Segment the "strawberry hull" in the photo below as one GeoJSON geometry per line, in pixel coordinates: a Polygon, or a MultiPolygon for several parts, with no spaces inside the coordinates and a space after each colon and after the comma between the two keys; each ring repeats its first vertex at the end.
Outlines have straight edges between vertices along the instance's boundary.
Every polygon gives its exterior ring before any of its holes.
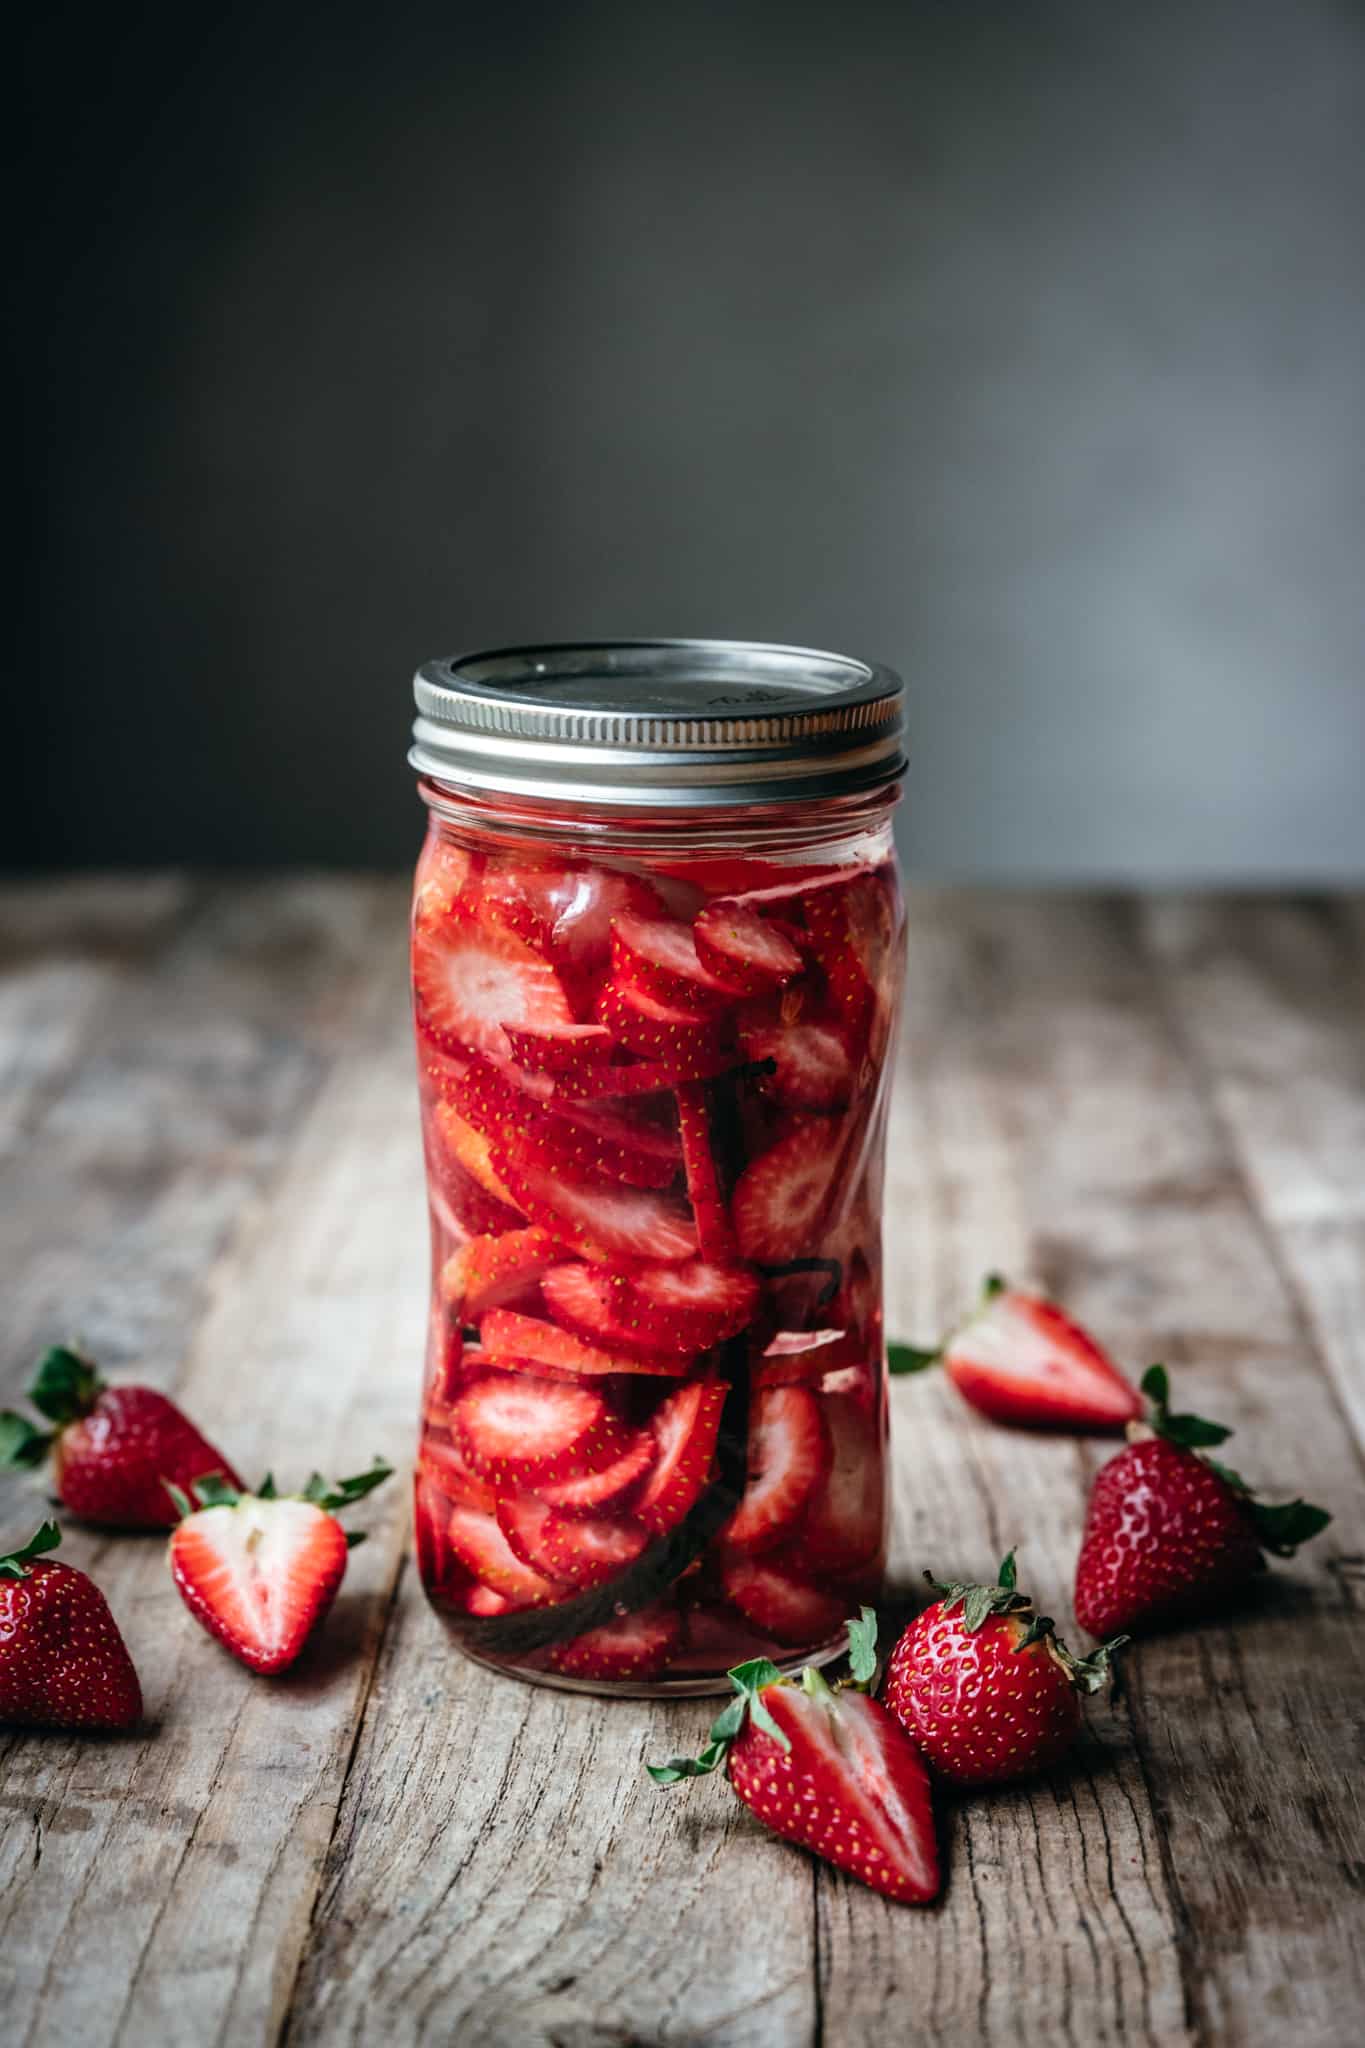
{"type": "Polygon", "coordinates": [[[791,1667],[836,1652],[845,1616],[878,1594],[884,1561],[886,1413],[881,1304],[880,1186],[891,1028],[901,975],[903,921],[884,806],[851,852],[847,833],[829,861],[800,838],[768,859],[648,841],[611,854],[501,829],[434,821],[422,859],[414,917],[414,996],[435,1278],[414,1513],[418,1565],[428,1596],[470,1655],[544,1683],[623,1693],[724,1690],[727,1669],[758,1655],[791,1667]]]}

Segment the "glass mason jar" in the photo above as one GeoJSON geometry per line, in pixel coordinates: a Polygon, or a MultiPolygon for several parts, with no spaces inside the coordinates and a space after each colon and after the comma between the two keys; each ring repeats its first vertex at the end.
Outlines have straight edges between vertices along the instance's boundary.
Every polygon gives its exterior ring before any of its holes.
{"type": "Polygon", "coordinates": [[[427,664],[417,674],[413,760],[430,817],[412,902],[412,975],[432,1245],[431,1317],[416,1478],[416,1548],[425,1589],[464,1649],[482,1661],[544,1683],[624,1694],[723,1691],[728,1667],[761,1654],[790,1669],[839,1654],[845,1618],[878,1594],[884,1563],[888,1487],[880,1226],[886,1112],[905,930],[890,825],[902,770],[900,683],[890,672],[838,656],[744,643],[663,641],[510,650],[427,664]]]}

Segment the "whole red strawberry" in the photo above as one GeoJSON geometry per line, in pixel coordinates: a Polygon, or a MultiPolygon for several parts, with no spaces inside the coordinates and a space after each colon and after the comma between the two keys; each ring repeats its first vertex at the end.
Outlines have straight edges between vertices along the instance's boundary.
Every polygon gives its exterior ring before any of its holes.
{"type": "Polygon", "coordinates": [[[1054,1764],[1075,1739],[1081,1724],[1080,1695],[1099,1690],[1110,1677],[1110,1658],[1121,1637],[1084,1660],[1075,1658],[1055,1636],[1053,1623],[1018,1592],[1013,1551],[1001,1564],[997,1586],[957,1584],[943,1588],[926,1575],[942,1597],[909,1624],[888,1661],[883,1700],[927,1759],[941,1774],[959,1784],[997,1783],[1030,1774],[1054,1764]]]}
{"type": "Polygon", "coordinates": [[[53,1347],[40,1361],[28,1396],[54,1429],[42,1432],[17,1413],[0,1413],[0,1465],[35,1467],[51,1453],[55,1494],[65,1508],[86,1521],[123,1529],[173,1527],[178,1516],[164,1482],[186,1489],[196,1480],[217,1472],[233,1485],[239,1484],[229,1463],[167,1396],[147,1386],[107,1386],[89,1359],[70,1347],[53,1347]]]}
{"type": "Polygon", "coordinates": [[[868,1692],[876,1670],[876,1617],[865,1607],[859,1620],[849,1622],[851,1678],[831,1687],[818,1670],[808,1667],[796,1685],[765,1658],[737,1667],[728,1674],[738,1696],[713,1723],[708,1744],[697,1758],[676,1758],[647,1770],[657,1784],[708,1774],[724,1761],[732,1789],[765,1825],[895,1900],[923,1903],[938,1895],[940,1874],[929,1783],[921,1758],[890,1714],[868,1692]]]}
{"type": "Polygon", "coordinates": [[[1116,1429],[1141,1414],[1142,1403],[1136,1390],[1090,1334],[1045,1297],[1009,1286],[999,1275],[989,1275],[977,1307],[945,1342],[932,1350],[894,1343],[887,1350],[892,1374],[914,1373],[940,1363],[961,1396],[981,1413],[1007,1424],[1070,1429],[1116,1429]]]}
{"type": "Polygon", "coordinates": [[[1150,1368],[1141,1384],[1152,1405],[1148,1424],[1131,1426],[1129,1445],[1101,1469],[1093,1484],[1077,1567],[1074,1604],[1078,1622],[1095,1636],[1120,1628],[1132,1632],[1211,1610],[1265,1568],[1265,1552],[1287,1557],[1329,1523],[1330,1514],[1299,1499],[1275,1506],[1259,1501],[1241,1476],[1200,1453],[1200,1448],[1221,1444],[1232,1431],[1193,1415],[1169,1413],[1167,1371],[1160,1365],[1150,1368]]]}
{"type": "Polygon", "coordinates": [[[0,1559],[0,1723],[96,1730],[128,1728],[140,1719],[142,1705],[139,1681],[123,1640],[102,1593],[84,1572],[44,1557],[62,1541],[56,1524],[49,1521],[20,1549],[0,1559]]]}

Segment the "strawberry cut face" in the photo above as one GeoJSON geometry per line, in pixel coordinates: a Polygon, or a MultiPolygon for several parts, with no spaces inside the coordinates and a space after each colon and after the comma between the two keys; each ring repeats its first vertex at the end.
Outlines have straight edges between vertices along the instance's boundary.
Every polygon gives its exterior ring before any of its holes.
{"type": "Polygon", "coordinates": [[[346,1569],[347,1537],[333,1515],[302,1499],[260,1499],[246,1494],[235,1505],[204,1508],[182,1520],[172,1535],[170,1554],[173,1579],[195,1617],[248,1667],[265,1674],[281,1671],[297,1659],[311,1633],[328,1610],[346,1569]]]}
{"type": "Polygon", "coordinates": [[[479,916],[476,909],[436,884],[429,884],[418,897],[412,935],[413,986],[419,1025],[442,1050],[507,1057],[510,1051],[504,1025],[561,1026],[574,1022],[569,1000],[552,966],[525,939],[503,926],[479,916]]]}

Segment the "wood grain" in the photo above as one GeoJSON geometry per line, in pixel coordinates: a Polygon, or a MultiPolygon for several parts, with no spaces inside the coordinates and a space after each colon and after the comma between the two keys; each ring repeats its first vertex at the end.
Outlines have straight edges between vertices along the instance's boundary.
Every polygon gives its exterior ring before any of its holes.
{"type": "MultiPolygon", "coordinates": [[[[641,1761],[696,1740],[706,1704],[605,1703],[518,1685],[458,1657],[404,1561],[405,1491],[377,1495],[333,1625],[293,1676],[267,1686],[228,1661],[169,1597],[159,1540],[67,1539],[108,1590],[144,1675],[149,1726],[127,1741],[0,1737],[0,1987],[9,2039],[38,2044],[450,2042],[500,2048],[699,2042],[757,2048],[876,2042],[1204,2044],[1355,2041],[1363,2003],[1359,1771],[1362,1716],[1361,1229],[1365,1168],[1360,911],[1314,903],[920,895],[913,900],[909,1019],[894,1110],[888,1221],[892,1327],[909,1338],[942,1331],[991,1265],[1041,1278],[1137,1366],[1165,1355],[1184,1399],[1238,1426],[1237,1463],[1327,1501],[1338,1521],[1234,1619],[1143,1643],[1070,1766],[1035,1784],[944,1807],[949,1889],[928,1913],[893,1908],[765,1835],[716,1779],[670,1794],[648,1784],[641,1761]]],[[[0,890],[0,1253],[7,1284],[1,1352],[13,1391],[41,1342],[77,1329],[107,1361],[176,1388],[249,1471],[407,1455],[415,1412],[426,1264],[402,958],[402,884],[301,879],[208,885],[163,876],[0,890]]],[[[1064,1619],[1087,1480],[1109,1446],[1001,1432],[970,1416],[931,1375],[896,1386],[897,1578],[906,1612],[922,1569],[986,1571],[1017,1540],[1029,1585],[1064,1619]]],[[[5,1485],[4,1529],[33,1520],[41,1500],[5,1485]]]]}

